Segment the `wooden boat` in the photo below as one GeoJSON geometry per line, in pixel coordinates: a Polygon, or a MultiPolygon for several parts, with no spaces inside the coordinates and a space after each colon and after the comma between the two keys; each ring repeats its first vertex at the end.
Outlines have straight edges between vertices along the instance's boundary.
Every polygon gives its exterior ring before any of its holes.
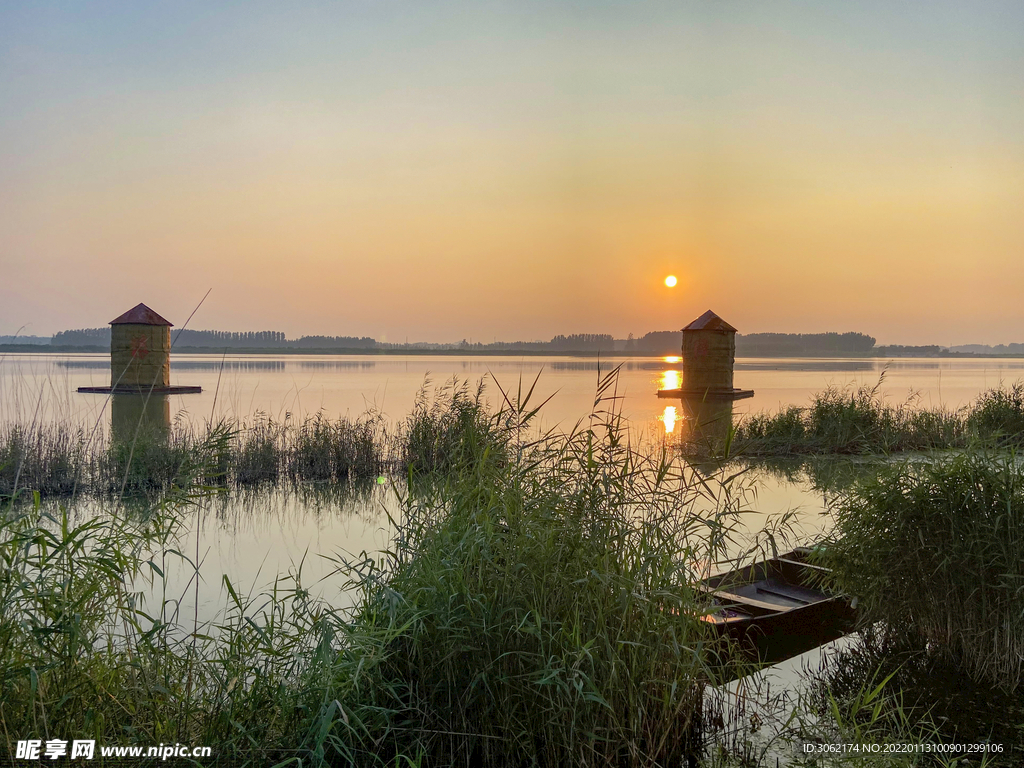
{"type": "Polygon", "coordinates": [[[713,608],[703,619],[713,624],[719,634],[733,639],[740,651],[752,661],[766,666],[795,656],[838,638],[853,630],[856,620],[856,601],[826,590],[821,581],[829,570],[809,562],[810,549],[799,548],[794,551],[700,581],[697,588],[711,596],[713,608]]]}

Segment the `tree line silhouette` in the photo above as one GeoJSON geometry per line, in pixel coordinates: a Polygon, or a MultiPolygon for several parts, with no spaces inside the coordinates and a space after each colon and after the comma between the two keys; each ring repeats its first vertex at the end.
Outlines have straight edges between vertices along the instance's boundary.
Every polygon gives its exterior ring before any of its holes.
{"type": "MultiPolygon", "coordinates": [[[[631,333],[627,339],[616,339],[610,334],[558,334],[549,341],[480,342],[434,343],[427,342],[399,343],[381,342],[369,337],[312,335],[289,340],[281,331],[251,331],[237,332],[186,329],[172,332],[175,348],[239,349],[396,350],[453,350],[521,353],[538,352],[618,352],[661,355],[679,355],[681,350],[682,331],[653,331],[636,339],[631,333]]],[[[870,335],[854,332],[838,332],[811,334],[757,333],[736,336],[736,355],[742,357],[886,356],[933,356],[950,354],[949,350],[938,346],[876,346],[876,339],[870,335]]],[[[49,342],[56,346],[110,347],[110,331],[110,327],[60,331],[49,342]]]]}

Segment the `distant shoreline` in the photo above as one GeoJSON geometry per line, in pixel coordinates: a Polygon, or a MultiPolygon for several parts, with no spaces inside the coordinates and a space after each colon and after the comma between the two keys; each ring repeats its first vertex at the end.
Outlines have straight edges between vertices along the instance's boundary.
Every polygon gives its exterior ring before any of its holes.
{"type": "MultiPolygon", "coordinates": [[[[625,351],[518,350],[460,349],[374,349],[318,348],[232,348],[186,347],[174,347],[175,354],[220,356],[225,355],[282,355],[295,356],[340,355],[370,357],[374,356],[487,357],[572,357],[601,358],[660,358],[677,353],[664,353],[625,351]]],[[[1011,359],[1024,359],[1024,354],[1006,354],[962,352],[944,352],[929,354],[912,354],[896,355],[865,352],[866,353],[740,354],[735,355],[737,359],[903,359],[926,358],[1011,359]]],[[[0,344],[0,354],[109,354],[109,347],[94,346],[19,344],[0,344]]]]}

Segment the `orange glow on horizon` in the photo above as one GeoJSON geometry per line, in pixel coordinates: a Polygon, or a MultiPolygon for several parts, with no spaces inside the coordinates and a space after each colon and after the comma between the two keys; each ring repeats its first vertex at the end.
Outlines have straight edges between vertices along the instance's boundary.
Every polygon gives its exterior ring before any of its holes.
{"type": "Polygon", "coordinates": [[[710,308],[746,334],[862,332],[889,346],[1024,343],[1024,271],[1020,267],[1024,103],[1015,77],[1024,4],[982,0],[965,23],[961,3],[833,3],[827,13],[807,13],[800,4],[748,3],[742,16],[687,3],[664,3],[638,14],[630,3],[608,3],[581,20],[552,2],[526,12],[510,4],[391,5],[327,3],[282,12],[275,3],[220,8],[204,23],[181,4],[132,3],[117,14],[93,14],[86,24],[74,4],[21,3],[12,15],[0,6],[0,51],[16,51],[3,84],[0,154],[0,334],[49,335],[66,329],[107,327],[107,320],[143,300],[180,326],[213,286],[188,328],[372,338],[379,342],[544,341],[559,335],[608,335],[617,340],[676,330],[710,308]],[[156,279],[141,264],[155,259],[182,279],[156,279]]]}

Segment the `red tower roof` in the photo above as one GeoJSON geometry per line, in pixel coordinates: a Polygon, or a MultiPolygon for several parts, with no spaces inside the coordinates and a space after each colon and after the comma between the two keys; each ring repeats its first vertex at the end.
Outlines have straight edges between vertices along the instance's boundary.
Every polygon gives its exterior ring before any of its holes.
{"type": "Polygon", "coordinates": [[[681,330],[685,331],[695,331],[700,330],[726,332],[737,332],[737,329],[726,322],[710,310],[709,310],[681,330]]]}
{"type": "Polygon", "coordinates": [[[108,323],[111,325],[120,324],[129,324],[152,325],[173,326],[173,324],[166,320],[143,303],[141,303],[108,323]]]}

